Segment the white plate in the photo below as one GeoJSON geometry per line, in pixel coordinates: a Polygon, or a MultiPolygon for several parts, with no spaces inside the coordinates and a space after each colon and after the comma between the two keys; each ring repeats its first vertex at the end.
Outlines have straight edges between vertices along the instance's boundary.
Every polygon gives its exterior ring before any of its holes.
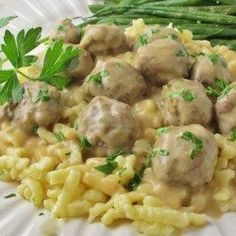
{"type": "MultiPolygon", "coordinates": [[[[16,191],[15,186],[11,184],[7,184],[0,182],[0,236],[34,236],[49,235],[72,236],[103,236],[107,235],[112,236],[116,236],[120,235],[131,236],[138,235],[128,223],[118,226],[115,228],[105,228],[101,223],[88,224],[85,219],[75,219],[67,221],[51,219],[48,213],[45,210],[33,208],[32,204],[17,197],[6,199],[3,197],[16,191]],[[39,212],[43,212],[46,214],[39,216],[39,212]]],[[[0,0],[0,16],[18,15],[19,17],[10,23],[9,28],[14,31],[31,26],[43,26],[45,33],[49,31],[52,26],[60,19],[70,16],[83,16],[89,14],[87,7],[87,4],[96,1],[76,0],[0,0]]],[[[213,220],[207,227],[193,231],[189,231],[184,234],[186,236],[236,236],[236,213],[229,213],[220,218],[221,219],[213,220]]],[[[0,34],[2,36],[5,30],[1,29],[0,34]]]]}

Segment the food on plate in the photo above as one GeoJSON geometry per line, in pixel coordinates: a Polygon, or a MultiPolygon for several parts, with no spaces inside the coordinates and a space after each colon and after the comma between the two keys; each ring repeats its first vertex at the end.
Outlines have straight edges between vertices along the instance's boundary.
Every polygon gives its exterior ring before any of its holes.
{"type": "MultiPolygon", "coordinates": [[[[171,25],[167,27],[161,24],[147,25],[143,19],[138,19],[125,28],[112,24],[90,24],[86,20],[77,27],[71,20],[64,20],[57,30],[61,31],[49,38],[41,38],[41,27],[21,30],[16,36],[6,29],[1,47],[0,94],[0,181],[17,182],[17,193],[38,207],[45,207],[55,218],[69,218],[87,216],[90,223],[99,220],[108,227],[120,219],[131,221],[136,230],[147,235],[169,236],[178,234],[189,227],[199,227],[208,223],[208,216],[215,217],[236,210],[235,176],[236,162],[236,81],[236,53],[225,46],[212,46],[210,42],[205,40],[194,40],[191,32],[187,30],[181,31],[171,25]],[[33,52],[40,45],[43,51],[40,55],[33,52]],[[83,24],[84,32],[80,31],[83,24]]],[[[105,13],[102,8],[93,19],[101,14],[110,14],[109,7],[105,13]]],[[[141,10],[128,5],[136,14],[141,10]]],[[[161,4],[174,3],[168,0],[157,2],[161,4]]],[[[229,21],[229,17],[225,17],[224,24],[229,21]]],[[[118,10],[123,10],[122,6],[117,6],[118,10]]],[[[146,8],[149,15],[151,9],[146,8]]],[[[12,20],[3,18],[5,22],[12,20]]]]}

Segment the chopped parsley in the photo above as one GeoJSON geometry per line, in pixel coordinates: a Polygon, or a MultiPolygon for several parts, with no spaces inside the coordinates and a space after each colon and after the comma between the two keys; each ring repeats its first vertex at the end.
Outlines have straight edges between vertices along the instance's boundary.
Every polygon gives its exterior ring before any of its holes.
{"type": "Polygon", "coordinates": [[[195,159],[202,150],[203,146],[203,141],[196,136],[191,132],[187,131],[184,131],[180,137],[185,140],[191,142],[193,144],[193,148],[191,152],[190,157],[191,159],[195,159]]]}
{"type": "Polygon", "coordinates": [[[178,49],[176,53],[176,56],[181,57],[183,57],[187,55],[187,53],[185,49],[178,49]]]}
{"type": "Polygon", "coordinates": [[[173,34],[165,34],[163,37],[163,38],[168,39],[178,40],[179,38],[177,35],[173,34]]]}
{"type": "Polygon", "coordinates": [[[106,162],[105,164],[95,167],[95,169],[101,172],[102,172],[107,175],[112,173],[114,169],[115,170],[118,166],[118,164],[115,160],[117,157],[125,153],[124,152],[123,150],[117,150],[107,157],[106,162]]]}
{"type": "Polygon", "coordinates": [[[162,128],[158,128],[156,131],[156,134],[159,135],[166,133],[168,133],[169,132],[171,127],[160,127],[162,128]]]}
{"type": "Polygon", "coordinates": [[[92,75],[88,78],[88,82],[93,82],[93,83],[98,85],[102,85],[102,79],[108,76],[109,75],[109,71],[105,70],[103,71],[102,71],[92,75]]]}
{"type": "Polygon", "coordinates": [[[159,155],[164,156],[168,156],[169,155],[169,151],[165,149],[159,149],[157,150],[159,155]]]}
{"type": "Polygon", "coordinates": [[[89,140],[85,137],[82,137],[80,141],[80,146],[81,150],[83,150],[88,149],[92,147],[92,145],[89,140]]]}
{"type": "Polygon", "coordinates": [[[193,101],[196,97],[195,93],[192,91],[188,89],[184,89],[181,93],[180,95],[181,95],[184,100],[184,101],[189,102],[193,101]]]}
{"type": "Polygon", "coordinates": [[[217,97],[222,97],[226,95],[232,88],[229,83],[226,82],[222,79],[216,78],[215,81],[215,85],[214,87],[208,86],[206,90],[208,96],[217,97]]]}
{"type": "Polygon", "coordinates": [[[34,124],[32,128],[32,130],[33,134],[37,134],[37,133],[39,126],[36,124],[34,124]]]}
{"type": "Polygon", "coordinates": [[[37,103],[41,101],[41,102],[45,102],[50,101],[51,98],[49,93],[48,88],[42,88],[44,89],[40,89],[38,93],[34,102],[35,103],[37,103]]]}
{"type": "Polygon", "coordinates": [[[41,216],[45,214],[42,212],[38,214],[40,215],[38,216],[41,216]]]}
{"type": "Polygon", "coordinates": [[[7,199],[9,198],[16,197],[16,194],[15,193],[12,193],[10,194],[3,197],[7,199]]]}
{"type": "Polygon", "coordinates": [[[212,54],[208,55],[208,57],[214,65],[218,63],[220,59],[220,56],[217,54],[212,54]]]}
{"type": "Polygon", "coordinates": [[[62,24],[58,26],[57,29],[58,31],[65,32],[66,30],[66,29],[65,25],[62,24]]]}
{"type": "Polygon", "coordinates": [[[104,173],[104,174],[108,175],[112,173],[114,169],[116,169],[118,166],[117,162],[113,161],[109,161],[107,162],[103,165],[101,165],[94,168],[99,171],[104,173]]]}
{"type": "Polygon", "coordinates": [[[158,152],[159,151],[154,149],[152,152],[147,155],[144,162],[139,170],[135,173],[133,177],[128,183],[125,187],[130,191],[131,191],[135,190],[142,181],[143,176],[146,169],[152,166],[152,163],[153,159],[158,152]]]}
{"type": "Polygon", "coordinates": [[[236,127],[232,129],[229,134],[228,140],[231,141],[236,141],[236,127]]]}
{"type": "Polygon", "coordinates": [[[143,46],[147,44],[148,44],[148,39],[147,35],[143,35],[139,36],[138,40],[138,44],[141,46],[143,46]]]}
{"type": "Polygon", "coordinates": [[[55,136],[58,142],[61,142],[66,139],[62,131],[58,131],[60,132],[55,133],[55,136]]]}
{"type": "Polygon", "coordinates": [[[166,97],[173,97],[171,98],[178,97],[182,97],[184,101],[189,102],[193,101],[196,97],[195,93],[193,93],[195,92],[189,89],[183,89],[183,90],[173,93],[172,93],[166,97]]]}

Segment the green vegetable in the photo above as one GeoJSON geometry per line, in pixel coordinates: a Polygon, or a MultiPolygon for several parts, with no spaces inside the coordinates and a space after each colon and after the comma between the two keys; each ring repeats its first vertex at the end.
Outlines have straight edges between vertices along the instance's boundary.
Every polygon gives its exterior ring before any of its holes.
{"type": "Polygon", "coordinates": [[[171,127],[160,127],[162,128],[158,128],[156,131],[156,134],[159,135],[166,133],[168,133],[170,131],[171,127]]]}
{"type": "Polygon", "coordinates": [[[91,147],[92,147],[92,145],[89,140],[85,137],[82,137],[81,141],[80,139],[80,146],[81,150],[88,149],[91,147]]]}
{"type": "Polygon", "coordinates": [[[159,155],[164,156],[168,156],[169,155],[169,151],[165,149],[159,149],[157,150],[159,155]]]}
{"type": "Polygon", "coordinates": [[[41,216],[45,214],[42,212],[38,214],[40,215],[38,216],[41,216]]]}
{"type": "Polygon", "coordinates": [[[214,87],[208,86],[206,92],[207,90],[207,94],[208,96],[217,97],[222,97],[226,95],[232,88],[229,83],[225,82],[224,80],[216,78],[215,82],[215,86],[214,87]]]}
{"type": "Polygon", "coordinates": [[[32,130],[33,134],[37,134],[38,128],[39,128],[37,124],[34,124],[32,128],[32,130]]]}
{"type": "Polygon", "coordinates": [[[9,22],[17,17],[18,16],[7,16],[9,17],[4,17],[0,18],[0,28],[2,28],[9,24],[9,22]]]}
{"type": "Polygon", "coordinates": [[[58,131],[60,132],[55,133],[55,136],[58,142],[61,142],[66,139],[62,131],[58,131]]]}
{"type": "Polygon", "coordinates": [[[191,132],[187,131],[184,131],[180,137],[185,140],[191,142],[193,144],[193,148],[191,152],[190,157],[191,159],[195,159],[200,153],[202,151],[203,145],[203,141],[196,136],[191,132]]]}
{"type": "Polygon", "coordinates": [[[48,88],[43,88],[45,89],[40,89],[37,95],[36,99],[34,103],[36,103],[40,101],[42,102],[46,102],[50,100],[51,98],[49,93],[48,88]]]}
{"type": "Polygon", "coordinates": [[[17,195],[15,193],[12,193],[10,194],[3,197],[7,199],[10,198],[15,197],[17,195]]]}
{"type": "Polygon", "coordinates": [[[109,71],[105,70],[103,71],[102,71],[92,75],[88,78],[88,82],[92,82],[91,81],[96,84],[101,85],[102,83],[102,79],[108,76],[109,75],[109,71]]]}
{"type": "Polygon", "coordinates": [[[220,59],[219,55],[217,54],[212,54],[208,55],[209,58],[214,65],[218,63],[220,59]]]}
{"type": "Polygon", "coordinates": [[[107,175],[112,173],[114,169],[115,170],[118,166],[118,164],[115,160],[117,157],[125,153],[124,152],[123,150],[117,150],[107,157],[106,162],[105,164],[95,167],[95,169],[106,174],[107,175]]]}
{"type": "Polygon", "coordinates": [[[230,141],[235,141],[236,139],[236,128],[234,128],[230,131],[228,139],[230,141]]]}
{"type": "Polygon", "coordinates": [[[184,49],[180,49],[176,52],[176,56],[181,57],[187,56],[186,55],[186,51],[184,49]]]}
{"type": "Polygon", "coordinates": [[[148,40],[147,35],[143,35],[139,36],[138,40],[138,44],[141,46],[148,44],[148,40]]]}
{"type": "Polygon", "coordinates": [[[64,48],[63,42],[61,41],[57,41],[50,47],[49,47],[44,58],[44,61],[42,71],[38,79],[38,80],[43,81],[54,86],[59,89],[62,89],[67,86],[70,81],[69,77],[66,75],[65,70],[68,66],[71,60],[79,55],[80,52],[79,49],[72,46],[68,46],[64,48]]]}
{"type": "Polygon", "coordinates": [[[112,173],[114,169],[116,169],[118,166],[117,162],[114,161],[110,161],[108,162],[103,165],[102,165],[95,167],[95,169],[101,172],[102,172],[107,175],[112,173]]]}
{"type": "Polygon", "coordinates": [[[196,97],[195,93],[192,91],[188,89],[184,89],[180,94],[184,100],[184,101],[189,102],[193,101],[196,97]]]}
{"type": "Polygon", "coordinates": [[[25,32],[25,30],[21,30],[18,34],[16,38],[14,36],[10,31],[6,30],[4,37],[4,44],[1,45],[2,50],[6,57],[10,62],[14,68],[17,68],[29,66],[32,63],[36,61],[37,57],[32,55],[27,55],[40,44],[39,42],[41,35],[42,27],[37,27],[39,28],[33,28],[25,32]]]}
{"type": "Polygon", "coordinates": [[[125,187],[130,191],[131,191],[135,190],[142,181],[143,176],[146,169],[152,166],[152,163],[153,159],[158,152],[158,150],[153,150],[152,152],[147,155],[144,162],[139,170],[135,173],[133,177],[128,183],[125,187]]]}

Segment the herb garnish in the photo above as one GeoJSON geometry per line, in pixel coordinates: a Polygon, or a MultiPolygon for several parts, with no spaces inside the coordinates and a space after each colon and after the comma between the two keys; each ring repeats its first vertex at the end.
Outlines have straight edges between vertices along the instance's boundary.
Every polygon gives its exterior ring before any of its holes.
{"type": "Polygon", "coordinates": [[[72,46],[64,47],[63,42],[61,41],[56,41],[52,46],[47,49],[44,59],[43,67],[40,76],[37,78],[32,78],[19,70],[21,67],[25,67],[29,66],[37,60],[36,56],[29,54],[44,40],[40,40],[42,28],[38,27],[36,28],[32,28],[28,31],[22,30],[15,37],[10,31],[6,30],[4,36],[4,42],[1,46],[2,51],[5,56],[7,61],[9,61],[12,66],[12,68],[4,70],[0,70],[0,84],[2,85],[0,89],[0,104],[5,104],[3,103],[16,100],[18,101],[22,96],[23,89],[21,89],[21,85],[18,79],[17,74],[19,73],[27,79],[34,81],[43,81],[56,87],[60,89],[64,88],[69,82],[69,78],[64,71],[70,62],[74,57],[79,55],[79,49],[72,46]]]}
{"type": "Polygon", "coordinates": [[[95,169],[101,172],[102,172],[107,175],[112,173],[114,169],[115,170],[118,166],[118,164],[115,160],[117,157],[125,153],[124,152],[123,150],[117,150],[107,157],[106,162],[105,164],[95,167],[95,169]]]}
{"type": "Polygon", "coordinates": [[[45,214],[44,213],[42,212],[37,215],[41,216],[45,214]]]}
{"type": "Polygon", "coordinates": [[[176,53],[176,56],[181,57],[187,56],[187,53],[185,49],[178,49],[176,53]]]}
{"type": "Polygon", "coordinates": [[[226,82],[222,79],[220,79],[216,78],[215,81],[215,86],[214,88],[210,86],[207,87],[206,92],[207,90],[207,94],[208,96],[217,97],[222,97],[226,95],[232,88],[229,83],[226,82]]]}
{"type": "Polygon", "coordinates": [[[48,88],[43,88],[45,89],[40,89],[36,97],[36,99],[34,103],[36,103],[40,101],[42,102],[46,102],[50,100],[51,98],[49,93],[48,88]]]}
{"type": "Polygon", "coordinates": [[[103,71],[102,71],[92,75],[88,78],[88,82],[92,82],[91,81],[96,84],[101,85],[102,83],[102,79],[108,76],[109,75],[109,71],[105,70],[103,71]]]}
{"type": "Polygon", "coordinates": [[[169,132],[171,127],[160,127],[162,128],[158,128],[156,131],[156,134],[159,135],[166,133],[168,133],[169,132]]]}
{"type": "Polygon", "coordinates": [[[62,131],[58,131],[60,132],[55,133],[55,136],[58,142],[61,142],[66,139],[62,131]]]}
{"type": "Polygon", "coordinates": [[[133,177],[125,187],[130,191],[131,191],[135,190],[142,181],[143,176],[146,169],[152,166],[152,163],[153,159],[158,152],[158,150],[154,149],[152,152],[147,155],[145,160],[140,169],[135,173],[133,177]]]}
{"type": "Polygon", "coordinates": [[[220,56],[217,54],[212,54],[208,55],[208,57],[214,65],[218,63],[220,59],[220,56]]]}
{"type": "Polygon", "coordinates": [[[179,96],[183,98],[184,101],[189,102],[193,101],[196,97],[195,93],[193,93],[195,92],[189,89],[183,89],[183,90],[173,93],[170,94],[166,97],[172,97],[172,98],[176,97],[180,97],[179,96]]]}
{"type": "Polygon", "coordinates": [[[4,17],[0,18],[0,28],[2,28],[9,24],[9,22],[17,17],[18,16],[7,16],[9,17],[4,17]]]}
{"type": "Polygon", "coordinates": [[[10,194],[3,197],[7,199],[10,198],[15,197],[17,195],[15,193],[12,193],[10,194]]]}
{"type": "Polygon", "coordinates": [[[203,146],[203,142],[202,139],[200,139],[191,132],[187,131],[184,131],[180,137],[185,140],[188,141],[189,141],[193,144],[193,148],[191,152],[190,157],[191,159],[195,159],[202,150],[203,146]]]}
{"type": "Polygon", "coordinates": [[[232,129],[229,134],[228,140],[231,141],[236,141],[236,127],[232,129]]]}
{"type": "Polygon", "coordinates": [[[138,40],[138,44],[141,46],[143,46],[147,44],[148,44],[148,39],[146,34],[139,36],[138,40]]]}
{"type": "Polygon", "coordinates": [[[88,149],[91,147],[92,147],[92,145],[88,139],[86,137],[82,137],[80,141],[80,146],[81,150],[88,149]]]}
{"type": "Polygon", "coordinates": [[[165,149],[158,149],[157,151],[159,155],[164,156],[168,156],[169,155],[169,151],[165,149]]]}

